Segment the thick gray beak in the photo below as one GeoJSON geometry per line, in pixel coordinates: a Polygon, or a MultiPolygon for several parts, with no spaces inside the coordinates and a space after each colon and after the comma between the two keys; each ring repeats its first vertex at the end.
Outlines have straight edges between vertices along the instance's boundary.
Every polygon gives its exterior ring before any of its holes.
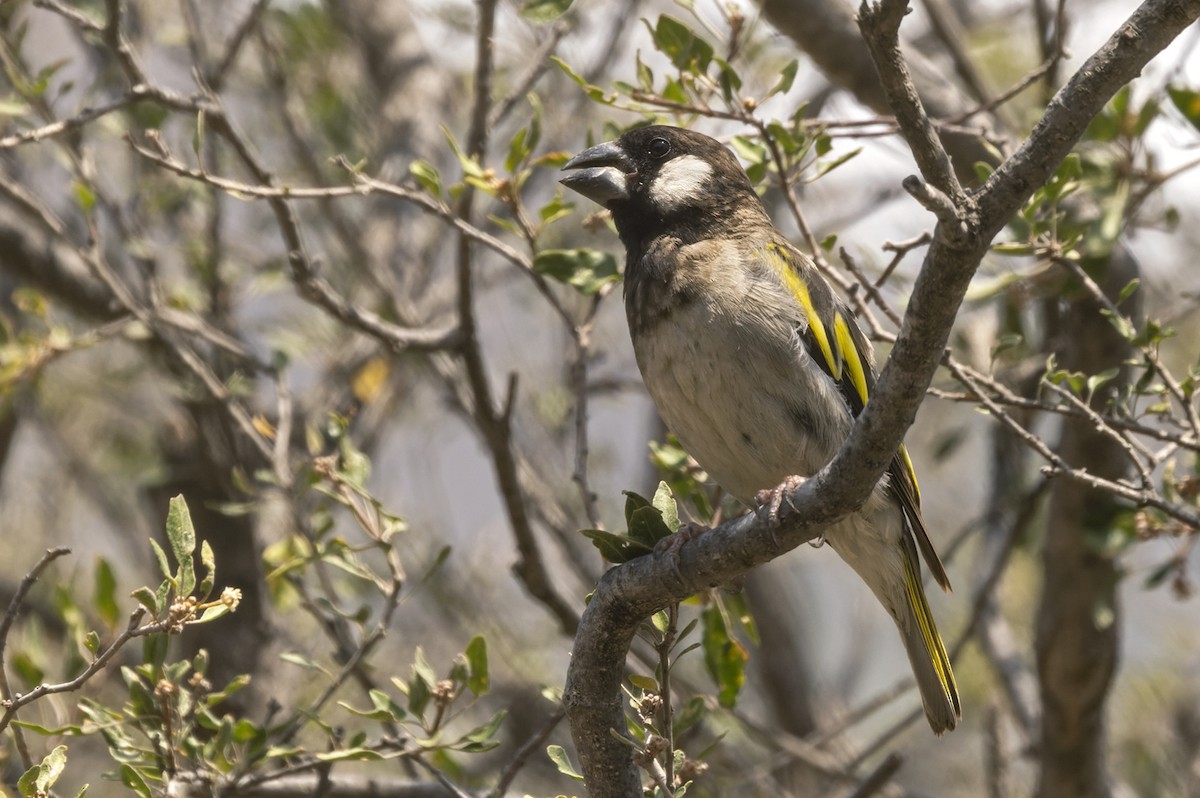
{"type": "Polygon", "coordinates": [[[613,140],[592,147],[576,155],[563,166],[563,170],[579,170],[560,179],[560,183],[603,206],[614,200],[628,199],[628,177],[636,172],[635,166],[623,149],[613,140]]]}

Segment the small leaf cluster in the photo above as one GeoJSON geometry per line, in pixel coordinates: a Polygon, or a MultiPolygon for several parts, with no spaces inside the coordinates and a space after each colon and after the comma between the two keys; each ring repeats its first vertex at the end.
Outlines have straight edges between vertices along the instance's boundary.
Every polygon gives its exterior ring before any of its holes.
{"type": "Polygon", "coordinates": [[[656,546],[679,529],[680,523],[677,505],[669,487],[665,482],[660,482],[653,499],[649,500],[631,491],[623,491],[626,498],[625,508],[626,532],[614,533],[596,529],[585,529],[580,531],[591,540],[608,562],[621,563],[653,552],[656,546]]]}
{"type": "Polygon", "coordinates": [[[121,668],[121,675],[128,692],[127,700],[117,708],[84,696],[79,705],[85,723],[65,729],[47,730],[55,733],[86,734],[100,731],[115,762],[120,764],[119,770],[104,774],[105,778],[119,781],[142,798],[161,794],[175,777],[186,773],[209,781],[266,755],[266,732],[262,726],[221,711],[221,705],[250,682],[247,676],[238,676],[216,691],[206,677],[208,654],[202,651],[193,659],[166,664],[165,636],[148,638],[143,649],[143,664],[121,668]]]}
{"type": "Polygon", "coordinates": [[[412,742],[423,751],[456,751],[466,753],[479,753],[490,750],[500,743],[495,736],[506,714],[503,710],[496,712],[485,722],[457,736],[447,731],[450,724],[490,690],[490,680],[486,642],[482,636],[476,636],[468,644],[464,652],[456,657],[445,677],[439,678],[419,646],[407,680],[395,676],[390,681],[403,699],[403,704],[384,690],[372,689],[368,692],[372,705],[369,709],[356,708],[348,702],[339,702],[340,706],[357,716],[379,722],[388,727],[407,727],[413,731],[412,742]],[[469,694],[471,700],[459,710],[454,705],[469,694]]]}

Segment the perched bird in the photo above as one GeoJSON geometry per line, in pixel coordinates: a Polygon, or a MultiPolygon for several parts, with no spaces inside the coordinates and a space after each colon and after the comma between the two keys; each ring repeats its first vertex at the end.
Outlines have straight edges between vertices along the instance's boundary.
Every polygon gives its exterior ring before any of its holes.
{"type": "MultiPolygon", "coordinates": [[[[751,506],[765,501],[763,491],[813,475],[834,456],[869,398],[875,382],[871,347],[846,307],[806,255],[794,248],[775,227],[736,157],[718,141],[697,132],[665,126],[635,128],[617,139],[587,149],[565,163],[562,184],[609,209],[626,251],[624,298],[633,347],[643,379],[666,424],[700,465],[732,495],[751,506]]],[[[946,648],[937,630],[922,586],[918,548],[939,585],[949,590],[949,579],[927,535],[912,463],[902,445],[863,508],[827,530],[826,541],[865,581],[898,625],[931,727],[937,735],[954,728],[961,717],[960,701],[946,648]]]]}

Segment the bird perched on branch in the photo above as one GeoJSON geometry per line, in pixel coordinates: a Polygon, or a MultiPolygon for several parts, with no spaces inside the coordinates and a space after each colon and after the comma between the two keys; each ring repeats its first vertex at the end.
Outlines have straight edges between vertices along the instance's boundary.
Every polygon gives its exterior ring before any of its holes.
{"type": "MultiPolygon", "coordinates": [[[[680,128],[652,126],[633,129],[617,139],[587,149],[565,163],[563,184],[609,209],[627,254],[624,293],[631,339],[645,384],[666,423],[705,470],[732,495],[751,506],[771,504],[773,520],[780,497],[832,460],[870,396],[875,380],[871,348],[849,311],[807,256],[792,246],[773,225],[744,170],[729,149],[708,136],[680,128]]],[[[938,633],[922,585],[918,549],[939,586],[950,589],[949,579],[929,539],[919,505],[920,497],[911,462],[902,445],[864,506],[826,531],[828,544],[860,575],[895,620],[907,651],[929,722],[937,735],[954,728],[961,717],[959,697],[946,648],[938,633]]]]}

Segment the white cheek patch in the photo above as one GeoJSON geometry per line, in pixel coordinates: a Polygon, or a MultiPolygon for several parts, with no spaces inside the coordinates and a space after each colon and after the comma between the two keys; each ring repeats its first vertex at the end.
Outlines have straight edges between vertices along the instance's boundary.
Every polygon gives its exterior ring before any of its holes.
{"type": "Polygon", "coordinates": [[[685,155],[665,162],[649,187],[649,197],[654,204],[668,212],[677,210],[689,204],[702,194],[712,174],[712,166],[706,161],[693,155],[685,155]]]}

